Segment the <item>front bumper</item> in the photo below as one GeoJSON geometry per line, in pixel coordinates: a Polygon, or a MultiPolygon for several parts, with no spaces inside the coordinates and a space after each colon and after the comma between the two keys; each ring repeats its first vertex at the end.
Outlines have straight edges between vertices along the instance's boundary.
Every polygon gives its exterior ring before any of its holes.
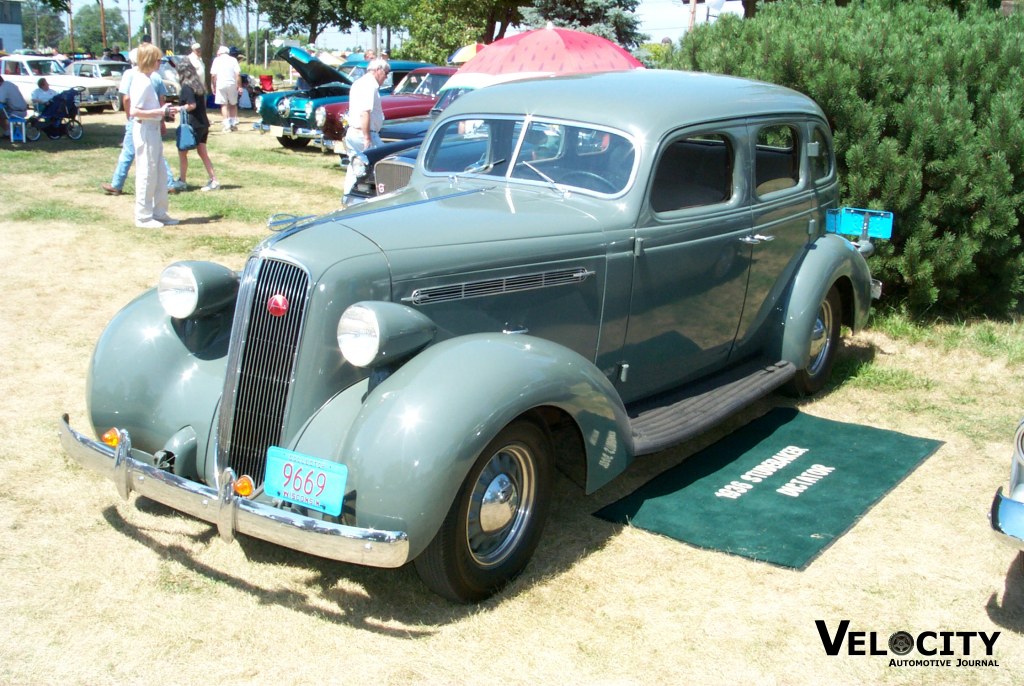
{"type": "Polygon", "coordinates": [[[1024,503],[1004,495],[1003,489],[999,488],[995,496],[990,513],[990,521],[993,531],[1000,540],[1016,548],[1024,550],[1024,503]]]}
{"type": "Polygon", "coordinates": [[[409,542],[406,533],[353,527],[320,520],[239,497],[233,493],[234,475],[230,468],[224,471],[219,489],[194,482],[131,457],[131,441],[127,432],[121,431],[117,449],[89,438],[69,427],[68,416],[64,415],[60,423],[59,433],[62,446],[68,455],[81,465],[113,479],[121,496],[127,500],[131,491],[218,526],[221,537],[228,542],[234,541],[234,533],[241,533],[299,551],[334,560],[376,567],[396,568],[408,561],[409,542]]]}

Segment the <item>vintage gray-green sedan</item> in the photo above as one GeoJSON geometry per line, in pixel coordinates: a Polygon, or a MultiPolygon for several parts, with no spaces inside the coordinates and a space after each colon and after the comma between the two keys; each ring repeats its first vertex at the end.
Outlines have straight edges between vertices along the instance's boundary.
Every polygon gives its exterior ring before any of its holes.
{"type": "Polygon", "coordinates": [[[111,321],[95,349],[88,377],[89,419],[98,441],[61,423],[62,445],[77,462],[111,475],[124,498],[133,491],[215,524],[227,541],[240,533],[334,560],[387,568],[413,563],[427,587],[453,600],[473,603],[494,593],[524,569],[537,544],[553,499],[553,469],[564,466],[589,494],[621,474],[635,458],[686,441],[750,402],[783,386],[800,395],[820,390],[830,376],[842,324],[860,329],[879,287],[854,243],[824,231],[826,211],[837,206],[838,185],[830,131],[820,108],[807,97],[779,86],[714,75],[641,70],[516,82],[471,93],[454,103],[433,126],[406,189],[328,216],[277,221],[275,232],[255,249],[241,273],[207,262],[177,262],[111,321]]]}

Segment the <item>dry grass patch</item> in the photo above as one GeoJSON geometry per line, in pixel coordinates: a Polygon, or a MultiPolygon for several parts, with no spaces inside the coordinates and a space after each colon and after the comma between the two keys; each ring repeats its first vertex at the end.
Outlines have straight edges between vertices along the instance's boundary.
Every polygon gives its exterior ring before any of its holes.
{"type": "Polygon", "coordinates": [[[985,517],[995,489],[1007,479],[1011,439],[1024,383],[1019,327],[995,323],[900,332],[892,323],[849,340],[837,371],[839,386],[799,407],[810,414],[940,439],[946,443],[804,571],[797,572],[697,548],[591,517],[591,513],[783,400],[773,396],[692,445],[642,459],[618,482],[588,498],[564,477],[541,545],[523,577],[504,593],[476,607],[455,607],[426,592],[410,568],[388,571],[327,562],[247,538],[229,546],[207,525],[145,500],[121,504],[112,483],[70,464],[56,441],[56,420],[63,411],[83,425],[86,369],[93,345],[107,320],[175,259],[214,259],[237,268],[266,229],[255,218],[278,212],[324,212],[335,208],[342,178],[333,156],[277,150],[274,140],[251,132],[211,137],[211,154],[225,188],[208,199],[196,192],[171,198],[172,213],[189,221],[171,230],[144,233],[132,227],[132,197],[106,197],[97,189],[113,170],[122,120],[112,115],[86,116],[85,140],[44,142],[14,150],[0,143],[0,217],[4,238],[0,269],[5,297],[0,345],[9,364],[0,379],[0,414],[6,440],[0,450],[0,636],[0,681],[13,684],[288,683],[462,684],[469,683],[647,684],[713,683],[774,684],[1012,684],[1024,682],[1024,581],[1013,551],[995,542],[985,517]],[[995,668],[894,668],[882,656],[825,655],[815,625],[817,619],[877,633],[883,643],[893,631],[999,631],[995,668]]]}

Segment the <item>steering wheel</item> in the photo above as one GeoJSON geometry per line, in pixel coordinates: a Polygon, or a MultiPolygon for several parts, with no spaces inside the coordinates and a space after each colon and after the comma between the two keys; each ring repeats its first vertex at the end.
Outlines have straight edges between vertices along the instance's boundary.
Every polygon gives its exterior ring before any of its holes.
{"type": "Polygon", "coordinates": [[[613,193],[617,190],[608,180],[592,172],[581,170],[575,170],[564,175],[558,182],[562,184],[580,187],[600,192],[613,193]]]}

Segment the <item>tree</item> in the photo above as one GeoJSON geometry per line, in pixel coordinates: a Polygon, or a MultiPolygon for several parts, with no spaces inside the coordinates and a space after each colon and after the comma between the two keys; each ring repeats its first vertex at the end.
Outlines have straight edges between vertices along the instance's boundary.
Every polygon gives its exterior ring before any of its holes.
{"type": "Polygon", "coordinates": [[[628,49],[634,49],[649,37],[639,32],[640,19],[634,14],[640,0],[533,0],[532,5],[522,8],[523,23],[527,26],[535,28],[543,27],[549,22],[555,26],[588,32],[604,37],[628,49]]]}
{"type": "Polygon", "coordinates": [[[896,217],[893,240],[880,243],[870,265],[885,284],[888,302],[901,302],[913,313],[935,312],[1002,317],[1012,313],[1024,297],[1024,104],[1021,66],[1024,62],[1024,14],[1005,17],[990,8],[987,0],[977,0],[957,10],[938,0],[865,0],[842,7],[818,0],[793,0],[763,5],[753,20],[726,16],[687,35],[674,56],[678,68],[746,76],[787,86],[812,96],[826,113],[833,130],[843,205],[891,210],[896,217]]]}
{"type": "Polygon", "coordinates": [[[66,35],[65,23],[63,17],[56,11],[39,0],[27,0],[24,4],[22,10],[22,32],[25,44],[30,45],[34,48],[54,47],[59,45],[61,41],[66,35]]]}
{"type": "MultiPolygon", "coordinates": [[[[80,8],[74,15],[74,29],[76,49],[83,51],[91,51],[99,55],[103,48],[103,44],[99,4],[89,4],[80,8]]],[[[107,46],[120,45],[127,45],[128,32],[126,23],[119,9],[115,8],[105,8],[104,15],[107,46]]]]}
{"type": "Polygon", "coordinates": [[[313,44],[326,27],[334,26],[343,31],[351,29],[356,23],[358,6],[355,0],[350,4],[349,0],[263,0],[260,5],[260,9],[267,14],[273,27],[283,33],[300,32],[306,33],[309,44],[313,44]]]}

